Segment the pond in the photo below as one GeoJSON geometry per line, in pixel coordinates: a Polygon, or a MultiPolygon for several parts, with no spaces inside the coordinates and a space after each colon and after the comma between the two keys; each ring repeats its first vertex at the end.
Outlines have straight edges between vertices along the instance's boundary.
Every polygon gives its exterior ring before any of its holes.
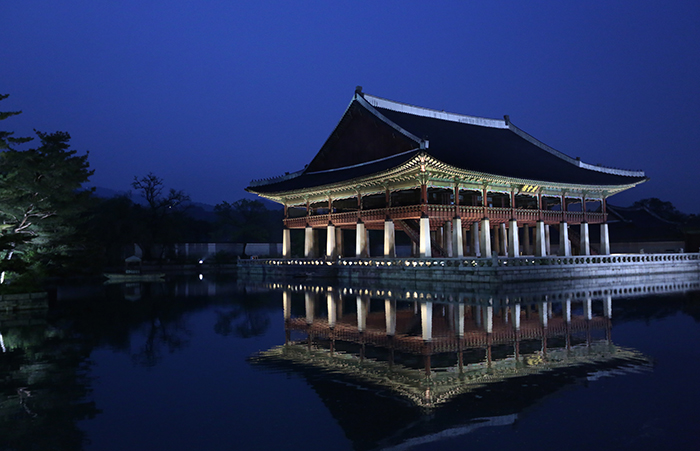
{"type": "Polygon", "coordinates": [[[43,310],[0,313],[0,450],[328,450],[375,450],[496,449],[503,448],[588,450],[627,449],[697,449],[700,394],[697,381],[700,365],[700,281],[697,274],[670,277],[581,282],[576,285],[540,284],[497,289],[451,286],[341,286],[313,280],[247,281],[211,276],[177,277],[161,283],[59,287],[43,310]]]}

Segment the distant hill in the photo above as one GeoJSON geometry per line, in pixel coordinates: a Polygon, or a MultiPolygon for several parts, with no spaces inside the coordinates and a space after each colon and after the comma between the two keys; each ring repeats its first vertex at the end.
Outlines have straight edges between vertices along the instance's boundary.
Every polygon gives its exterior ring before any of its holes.
{"type": "MultiPolygon", "coordinates": [[[[215,206],[209,204],[198,202],[188,202],[187,207],[186,214],[195,219],[211,222],[216,221],[216,215],[214,211],[215,206]]],[[[120,191],[102,187],[95,187],[94,195],[100,198],[107,199],[120,196],[124,196],[128,198],[133,202],[140,205],[147,205],[146,201],[140,194],[129,191],[120,191]]],[[[262,198],[258,198],[265,206],[268,210],[278,210],[283,209],[281,205],[262,198]]],[[[228,202],[236,202],[234,200],[228,202]]]]}

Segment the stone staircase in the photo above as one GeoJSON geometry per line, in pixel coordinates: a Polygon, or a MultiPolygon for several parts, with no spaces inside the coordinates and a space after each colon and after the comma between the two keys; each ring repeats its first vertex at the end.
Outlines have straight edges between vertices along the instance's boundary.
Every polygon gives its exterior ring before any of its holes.
{"type": "MultiPolygon", "coordinates": [[[[412,242],[416,243],[416,245],[420,245],[420,227],[418,221],[414,219],[409,219],[407,220],[394,220],[395,224],[408,235],[412,242]]],[[[447,251],[434,240],[431,235],[431,249],[433,258],[444,258],[448,256],[447,251]]]]}

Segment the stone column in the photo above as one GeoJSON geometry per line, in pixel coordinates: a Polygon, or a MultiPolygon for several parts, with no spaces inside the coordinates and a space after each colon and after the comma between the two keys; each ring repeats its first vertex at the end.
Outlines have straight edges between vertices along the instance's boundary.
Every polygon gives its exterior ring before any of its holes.
{"type": "Polygon", "coordinates": [[[312,324],[314,320],[315,308],[315,293],[306,290],[305,295],[305,307],[306,321],[308,325],[312,324]]]}
{"type": "Polygon", "coordinates": [[[283,236],[282,253],[283,259],[287,259],[291,258],[291,230],[286,227],[283,230],[283,236]]]}
{"type": "Polygon", "coordinates": [[[431,241],[430,234],[430,221],[429,217],[425,216],[420,218],[419,222],[420,226],[420,231],[419,258],[428,258],[432,257],[431,241]]]}
{"type": "Polygon", "coordinates": [[[470,238],[468,230],[468,228],[464,228],[463,230],[462,228],[463,246],[463,251],[462,256],[471,255],[471,249],[469,248],[470,238]]]}
{"type": "Polygon", "coordinates": [[[282,293],[284,319],[287,320],[291,319],[291,292],[289,289],[285,289],[282,293]]]}
{"type": "Polygon", "coordinates": [[[336,227],[336,256],[341,257],[345,256],[344,255],[344,248],[343,231],[340,227],[336,227]]]}
{"type": "Polygon", "coordinates": [[[482,257],[491,257],[491,247],[490,226],[490,222],[488,218],[483,218],[480,225],[479,230],[479,236],[480,252],[482,257]]]}
{"type": "Polygon", "coordinates": [[[368,249],[367,231],[364,223],[359,219],[356,226],[356,257],[361,258],[367,258],[369,254],[368,249]]]}
{"type": "Polygon", "coordinates": [[[600,255],[610,255],[610,243],[608,227],[608,223],[602,223],[601,226],[600,233],[601,237],[600,250],[600,255]]]}
{"type": "Polygon", "coordinates": [[[543,328],[547,328],[548,326],[548,303],[546,302],[542,302],[539,306],[539,313],[540,323],[543,328]]]}
{"type": "Polygon", "coordinates": [[[485,329],[488,334],[494,333],[493,332],[493,307],[490,305],[486,307],[485,312],[485,329]]]}
{"type": "Polygon", "coordinates": [[[498,255],[501,255],[501,241],[499,238],[499,233],[500,227],[496,225],[493,228],[490,232],[490,238],[492,245],[492,251],[498,255]]]}
{"type": "Polygon", "coordinates": [[[545,241],[546,255],[551,255],[551,243],[550,226],[549,224],[545,224],[545,241]]]}
{"type": "Polygon", "coordinates": [[[519,331],[521,326],[521,305],[519,304],[515,304],[511,310],[512,314],[512,320],[513,328],[517,331],[519,331]]]}
{"type": "Polygon", "coordinates": [[[393,222],[390,218],[386,218],[384,225],[384,257],[389,258],[396,258],[395,241],[395,227],[393,222]]]}
{"type": "Polygon", "coordinates": [[[470,231],[471,239],[471,255],[477,257],[481,256],[480,233],[479,222],[474,222],[471,226],[471,233],[470,231]]]}
{"type": "Polygon", "coordinates": [[[591,320],[592,318],[592,301],[591,297],[587,297],[585,301],[583,306],[585,318],[587,320],[591,320]]]}
{"type": "Polygon", "coordinates": [[[569,297],[563,304],[563,315],[566,323],[571,323],[571,300],[569,297]]]}
{"type": "Polygon", "coordinates": [[[330,221],[327,227],[326,259],[331,259],[335,258],[336,254],[336,228],[330,221]]]}
{"type": "Polygon", "coordinates": [[[460,217],[455,217],[452,221],[452,256],[456,258],[461,258],[464,256],[463,249],[463,233],[461,219],[460,217]]]}
{"type": "Polygon", "coordinates": [[[512,218],[509,222],[508,250],[508,257],[519,257],[520,255],[519,235],[518,232],[517,220],[512,218]]]}
{"type": "Polygon", "coordinates": [[[530,236],[530,229],[529,225],[525,224],[523,228],[523,251],[524,255],[532,255],[531,243],[530,236]]]}
{"type": "Polygon", "coordinates": [[[453,243],[452,222],[450,221],[445,221],[443,228],[443,248],[446,252],[448,257],[454,257],[453,247],[453,243]]]}
{"type": "Polygon", "coordinates": [[[305,231],[305,249],[304,254],[305,258],[315,258],[314,251],[315,247],[314,242],[314,237],[315,239],[313,228],[310,226],[306,226],[305,231]]]}
{"type": "Polygon", "coordinates": [[[335,293],[332,291],[328,291],[326,295],[327,299],[328,323],[330,328],[334,328],[336,324],[337,318],[337,311],[335,299],[335,293]]]}
{"type": "Polygon", "coordinates": [[[589,227],[587,222],[582,222],[580,225],[580,255],[590,255],[590,242],[589,227]]]}
{"type": "Polygon", "coordinates": [[[500,254],[504,256],[508,256],[508,237],[505,223],[501,223],[499,226],[499,230],[500,250],[500,254]]]}
{"type": "Polygon", "coordinates": [[[385,299],[385,308],[386,330],[386,334],[393,337],[396,333],[396,300],[385,299]]]}
{"type": "Polygon", "coordinates": [[[364,332],[366,328],[366,324],[367,316],[369,309],[369,298],[362,296],[356,296],[357,308],[357,316],[358,332],[364,332]]]}
{"type": "Polygon", "coordinates": [[[571,256],[571,244],[569,239],[568,226],[567,222],[560,222],[559,252],[558,253],[559,256],[571,256]]]}
{"type": "Polygon", "coordinates": [[[603,300],[604,312],[604,316],[609,319],[613,318],[612,317],[612,300],[611,295],[606,295],[604,299],[603,300]]]}
{"type": "Polygon", "coordinates": [[[546,246],[546,238],[545,225],[542,220],[538,220],[536,224],[535,235],[535,246],[534,255],[537,257],[542,257],[547,255],[546,246]]]}
{"type": "Polygon", "coordinates": [[[465,328],[465,303],[459,303],[458,305],[456,323],[456,328],[457,334],[460,338],[464,338],[465,328]]]}
{"type": "Polygon", "coordinates": [[[432,341],[432,312],[433,308],[431,300],[425,302],[421,302],[420,306],[421,308],[421,319],[422,339],[425,341],[432,341]]]}

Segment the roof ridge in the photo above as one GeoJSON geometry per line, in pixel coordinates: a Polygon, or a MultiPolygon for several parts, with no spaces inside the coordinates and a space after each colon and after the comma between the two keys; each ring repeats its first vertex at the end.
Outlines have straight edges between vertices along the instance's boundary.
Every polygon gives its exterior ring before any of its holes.
{"type": "Polygon", "coordinates": [[[425,117],[430,117],[449,121],[489,127],[494,128],[507,129],[508,127],[506,120],[486,118],[442,111],[400,102],[395,101],[363,93],[362,97],[372,106],[425,117]]]}

